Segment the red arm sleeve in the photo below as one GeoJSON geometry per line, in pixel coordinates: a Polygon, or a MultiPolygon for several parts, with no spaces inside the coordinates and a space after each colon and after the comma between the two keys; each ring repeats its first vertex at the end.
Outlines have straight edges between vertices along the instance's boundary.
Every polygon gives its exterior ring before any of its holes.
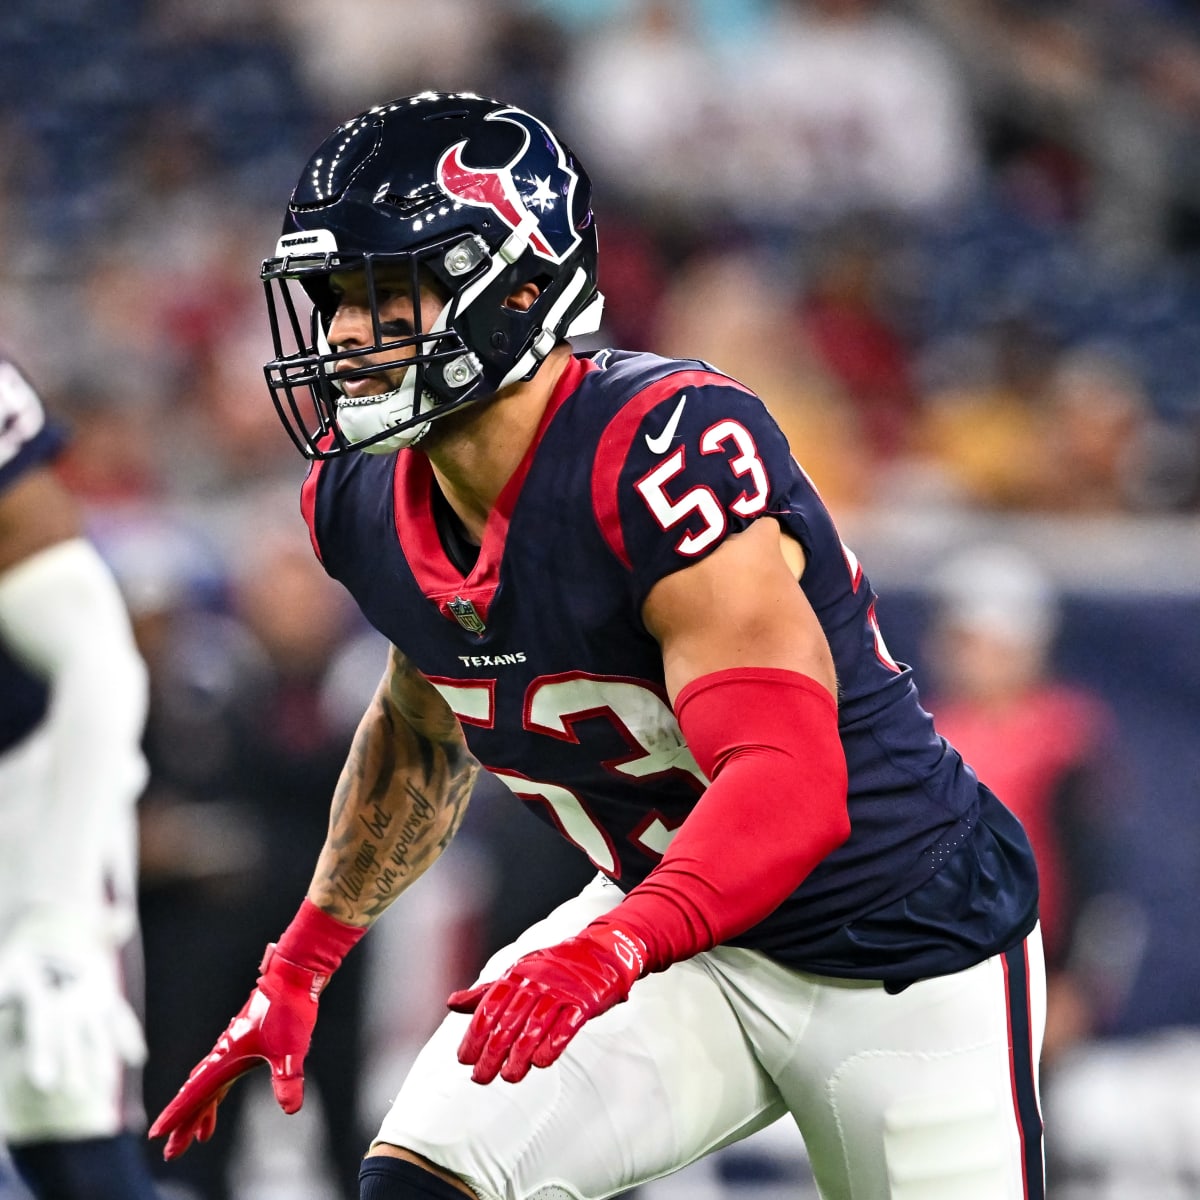
{"type": "Polygon", "coordinates": [[[611,912],[592,925],[620,929],[641,939],[648,949],[647,970],[658,970],[737,935],[775,910],[817,864],[849,836],[846,764],[838,730],[836,702],[826,689],[805,674],[774,668],[738,668],[715,672],[692,681],[679,692],[675,706],[679,724],[694,757],[711,782],[655,869],[611,912]]]}

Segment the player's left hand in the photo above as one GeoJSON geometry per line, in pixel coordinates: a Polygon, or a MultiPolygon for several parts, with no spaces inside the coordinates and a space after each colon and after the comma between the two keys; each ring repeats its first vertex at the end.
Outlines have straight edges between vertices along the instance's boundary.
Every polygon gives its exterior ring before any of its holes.
{"type": "Polygon", "coordinates": [[[646,946],[637,938],[609,925],[587,926],[580,935],[521,957],[497,980],[452,993],[447,1002],[452,1011],[475,1013],[457,1052],[460,1063],[473,1066],[472,1079],[483,1085],[498,1076],[513,1084],[524,1078],[531,1066],[546,1067],[555,1061],[585,1022],[628,998],[631,987],[645,968],[646,946]]]}

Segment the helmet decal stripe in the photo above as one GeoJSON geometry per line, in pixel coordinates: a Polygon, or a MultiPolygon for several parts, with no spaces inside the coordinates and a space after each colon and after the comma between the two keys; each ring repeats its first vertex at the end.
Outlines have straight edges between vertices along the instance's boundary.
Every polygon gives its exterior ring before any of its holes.
{"type": "Polygon", "coordinates": [[[438,182],[451,196],[469,205],[480,207],[491,207],[514,230],[535,222],[533,215],[526,209],[514,185],[511,173],[505,169],[469,168],[461,162],[461,151],[467,142],[459,142],[445,153],[438,165],[438,182]]]}
{"type": "Polygon", "coordinates": [[[566,154],[552,133],[532,116],[513,107],[489,114],[486,120],[501,120],[519,127],[524,135],[521,148],[509,162],[498,166],[473,167],[463,163],[463,151],[469,144],[466,139],[455,144],[442,155],[437,168],[437,183],[450,197],[471,206],[491,208],[510,229],[526,234],[535,253],[551,262],[561,263],[581,241],[570,217],[578,175],[568,164],[566,154]],[[545,156],[536,150],[552,148],[557,161],[543,176],[532,170],[532,162],[545,164],[545,156]]]}

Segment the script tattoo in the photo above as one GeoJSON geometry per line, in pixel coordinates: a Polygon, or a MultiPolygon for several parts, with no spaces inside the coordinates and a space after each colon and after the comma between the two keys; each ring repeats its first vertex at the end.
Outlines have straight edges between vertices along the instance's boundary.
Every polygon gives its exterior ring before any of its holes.
{"type": "Polygon", "coordinates": [[[334,795],[327,838],[313,883],[319,905],[338,918],[356,924],[370,923],[438,858],[460,827],[479,765],[467,749],[460,724],[440,696],[400,653],[393,650],[389,669],[358,728],[334,795]]]}

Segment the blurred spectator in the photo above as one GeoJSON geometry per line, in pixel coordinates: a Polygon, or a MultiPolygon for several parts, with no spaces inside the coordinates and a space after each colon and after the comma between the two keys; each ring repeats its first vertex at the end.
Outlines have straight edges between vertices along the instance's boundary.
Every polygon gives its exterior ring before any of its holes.
{"type": "Polygon", "coordinates": [[[1196,443],[1182,431],[1171,434],[1156,420],[1139,376],[1127,357],[1110,346],[1092,346],[1063,355],[1056,365],[1049,380],[1044,433],[1050,465],[1030,506],[1057,512],[1104,514],[1180,507],[1196,492],[1196,443]]]}
{"type": "Polygon", "coordinates": [[[486,60],[476,64],[468,74],[472,78],[474,90],[500,97],[529,111],[557,115],[561,90],[560,80],[571,47],[565,31],[556,20],[548,18],[523,0],[512,0],[507,6],[490,13],[490,44],[486,60]]]}
{"type": "Polygon", "coordinates": [[[197,364],[187,397],[181,397],[180,410],[164,417],[179,428],[179,436],[172,447],[172,488],[177,495],[226,499],[253,495],[267,485],[296,479],[294,451],[288,442],[278,436],[278,422],[269,401],[261,403],[262,365],[269,356],[259,327],[247,320],[238,331],[225,331],[197,364]]]}
{"type": "Polygon", "coordinates": [[[708,213],[722,188],[722,167],[712,159],[714,145],[729,152],[732,132],[718,107],[721,85],[715,65],[678,0],[638,0],[600,31],[575,42],[561,82],[562,93],[558,104],[567,141],[579,146],[599,191],[635,199],[638,209],[655,224],[668,223],[671,214],[699,209],[708,213]]]}
{"type": "MultiPolygon", "coordinates": [[[[907,417],[890,330],[923,360],[947,336],[988,339],[999,326],[1042,327],[1062,346],[1114,337],[1131,356],[1152,413],[1172,421],[1149,428],[1154,480],[1135,500],[1139,510],[1195,506],[1170,490],[1194,450],[1200,398],[1191,367],[1200,348],[1199,289],[1162,257],[1200,243],[1196,21],[1181,7],[1089,0],[1046,6],[970,0],[952,6],[925,0],[712,0],[693,6],[677,0],[506,0],[484,11],[472,0],[420,12],[418,39],[400,7],[359,0],[347,11],[268,0],[205,7],[120,0],[53,8],[15,0],[0,23],[0,144],[11,149],[0,185],[0,219],[10,251],[0,265],[0,308],[30,347],[31,366],[52,389],[88,373],[166,462],[160,484],[173,494],[210,495],[278,469],[263,430],[244,428],[261,406],[245,403],[264,331],[250,262],[273,244],[278,218],[259,203],[294,174],[298,145],[347,89],[372,103],[416,86],[453,82],[570,115],[563,127],[613,196],[637,199],[640,218],[601,213],[602,236],[625,253],[607,287],[614,340],[648,348],[664,274],[693,255],[727,249],[748,233],[774,252],[860,212],[899,215],[897,252],[876,260],[839,237],[829,277],[823,266],[809,293],[812,346],[867,415],[864,433],[872,445],[904,436],[907,417]],[[928,270],[914,291],[907,264],[928,253],[928,270]],[[76,326],[68,353],[57,335],[65,320],[76,326]]],[[[1024,486],[992,481],[978,491],[941,488],[939,498],[1010,509],[1051,503],[1024,486]]],[[[971,457],[989,457],[985,448],[951,437],[971,457]]],[[[98,434],[117,429],[96,416],[98,434]]]]}
{"type": "Polygon", "coordinates": [[[978,153],[968,97],[955,63],[915,20],[880,0],[779,0],[775,21],[764,30],[762,55],[751,71],[739,70],[734,88],[737,133],[727,148],[736,166],[726,184],[739,190],[738,204],[746,211],[772,224],[835,217],[864,210],[926,216],[963,201],[975,185],[978,153]]]}
{"type": "Polygon", "coordinates": [[[598,34],[578,41],[563,83],[567,138],[586,147],[591,170],[654,211],[702,214],[775,232],[797,221],[824,221],[850,212],[879,210],[913,214],[929,213],[961,200],[974,184],[976,153],[966,97],[950,59],[914,23],[874,0],[823,0],[810,4],[780,0],[756,29],[756,39],[733,56],[705,38],[678,0],[643,0],[598,34]]]}
{"type": "Polygon", "coordinates": [[[1102,45],[1067,3],[1052,6],[979,0],[952,6],[932,0],[917,0],[917,7],[953,50],[961,70],[971,81],[973,100],[982,124],[989,163],[1004,191],[1029,213],[1049,221],[1078,221],[1087,201],[1090,168],[1083,154],[1087,122],[1095,114],[1105,65],[1102,45]]]}
{"type": "Polygon", "coordinates": [[[1183,509],[1194,503],[1200,471],[1200,445],[1195,428],[1187,422],[1170,423],[1155,414],[1133,357],[1107,342],[1059,350],[1046,332],[1021,319],[997,322],[989,331],[947,338],[926,350],[920,366],[927,386],[909,432],[908,461],[892,475],[891,486],[911,500],[922,496],[986,509],[1100,516],[1183,509]]]}
{"type": "Polygon", "coordinates": [[[1200,162],[1195,135],[1200,116],[1200,59],[1194,6],[1083,0],[1050,6],[985,0],[950,5],[934,0],[916,0],[916,8],[943,36],[970,77],[983,124],[988,131],[989,159],[1003,186],[1033,213],[1077,224],[1087,235],[1089,251],[1108,262],[1129,267],[1150,263],[1167,251],[1195,251],[1200,242],[1200,162]]]}
{"type": "Polygon", "coordinates": [[[920,365],[926,387],[909,433],[909,462],[890,481],[906,501],[932,497],[938,503],[1006,510],[1029,508],[1042,493],[1044,481],[1060,468],[1046,447],[1043,399],[1055,361],[1055,349],[1041,329],[1022,319],[1010,319],[972,333],[948,337],[927,348],[920,365]]]}
{"type": "Polygon", "coordinates": [[[897,255],[888,253],[885,230],[873,222],[861,220],[849,223],[817,239],[816,261],[800,305],[799,325],[823,366],[839,381],[858,414],[865,439],[875,459],[886,462],[905,450],[917,403],[911,350],[900,331],[888,293],[888,272],[898,268],[897,255]]]}
{"type": "Polygon", "coordinates": [[[833,512],[862,504],[867,500],[873,459],[856,411],[805,340],[796,336],[794,296],[771,276],[763,257],[746,251],[697,257],[674,274],[663,298],[653,349],[664,354],[700,357],[756,392],[765,402],[833,512]]]}
{"type": "Polygon", "coordinates": [[[68,381],[52,395],[57,407],[71,422],[73,439],[61,462],[61,474],[67,485],[89,505],[113,505],[142,500],[160,493],[161,481],[158,444],[153,437],[147,406],[135,395],[114,392],[103,379],[95,382],[88,380],[68,381]]]}
{"type": "MultiPolygon", "coordinates": [[[[1131,87],[1123,88],[1121,94],[1134,104],[1144,94],[1152,113],[1138,128],[1139,140],[1152,146],[1162,173],[1154,179],[1160,183],[1160,203],[1150,211],[1163,215],[1160,246],[1167,250],[1194,254],[1200,247],[1200,154],[1197,150],[1197,132],[1200,128],[1200,46],[1195,37],[1176,37],[1165,23],[1156,30],[1157,36],[1144,42],[1131,87]]],[[[1127,140],[1111,147],[1109,161],[1115,169],[1125,165],[1121,178],[1131,184],[1127,140]]],[[[1196,31],[1195,11],[1190,14],[1193,35],[1196,31]]]]}
{"type": "Polygon", "coordinates": [[[1056,677],[1052,653],[1057,631],[1058,600],[1047,577],[1030,557],[1008,546],[978,546],[944,562],[933,585],[938,607],[927,645],[936,687],[931,706],[939,731],[957,746],[978,775],[1022,820],[1037,854],[1041,889],[1040,910],[1047,965],[1048,1005],[1044,1058],[1048,1068],[1073,1044],[1102,1032],[1116,1015],[1137,962],[1125,961],[1120,974],[1109,975],[1099,969],[1123,949],[1132,954],[1136,948],[1118,946],[1119,923],[1098,927],[1099,914],[1112,911],[1123,811],[1132,809],[1131,780],[1123,763],[1115,717],[1097,694],[1056,677]]]}
{"type": "Polygon", "coordinates": [[[447,90],[481,85],[480,64],[487,61],[491,30],[498,14],[482,0],[445,0],[433,5],[417,0],[344,0],[336,6],[319,0],[292,0],[274,5],[276,13],[283,24],[309,89],[329,112],[353,111],[422,88],[447,90]]]}
{"type": "Polygon", "coordinates": [[[610,210],[600,218],[604,231],[605,245],[604,260],[600,268],[600,287],[606,298],[603,329],[599,334],[606,344],[627,346],[638,351],[656,349],[655,341],[662,302],[668,279],[667,253],[661,238],[656,238],[646,226],[610,210]]]}

